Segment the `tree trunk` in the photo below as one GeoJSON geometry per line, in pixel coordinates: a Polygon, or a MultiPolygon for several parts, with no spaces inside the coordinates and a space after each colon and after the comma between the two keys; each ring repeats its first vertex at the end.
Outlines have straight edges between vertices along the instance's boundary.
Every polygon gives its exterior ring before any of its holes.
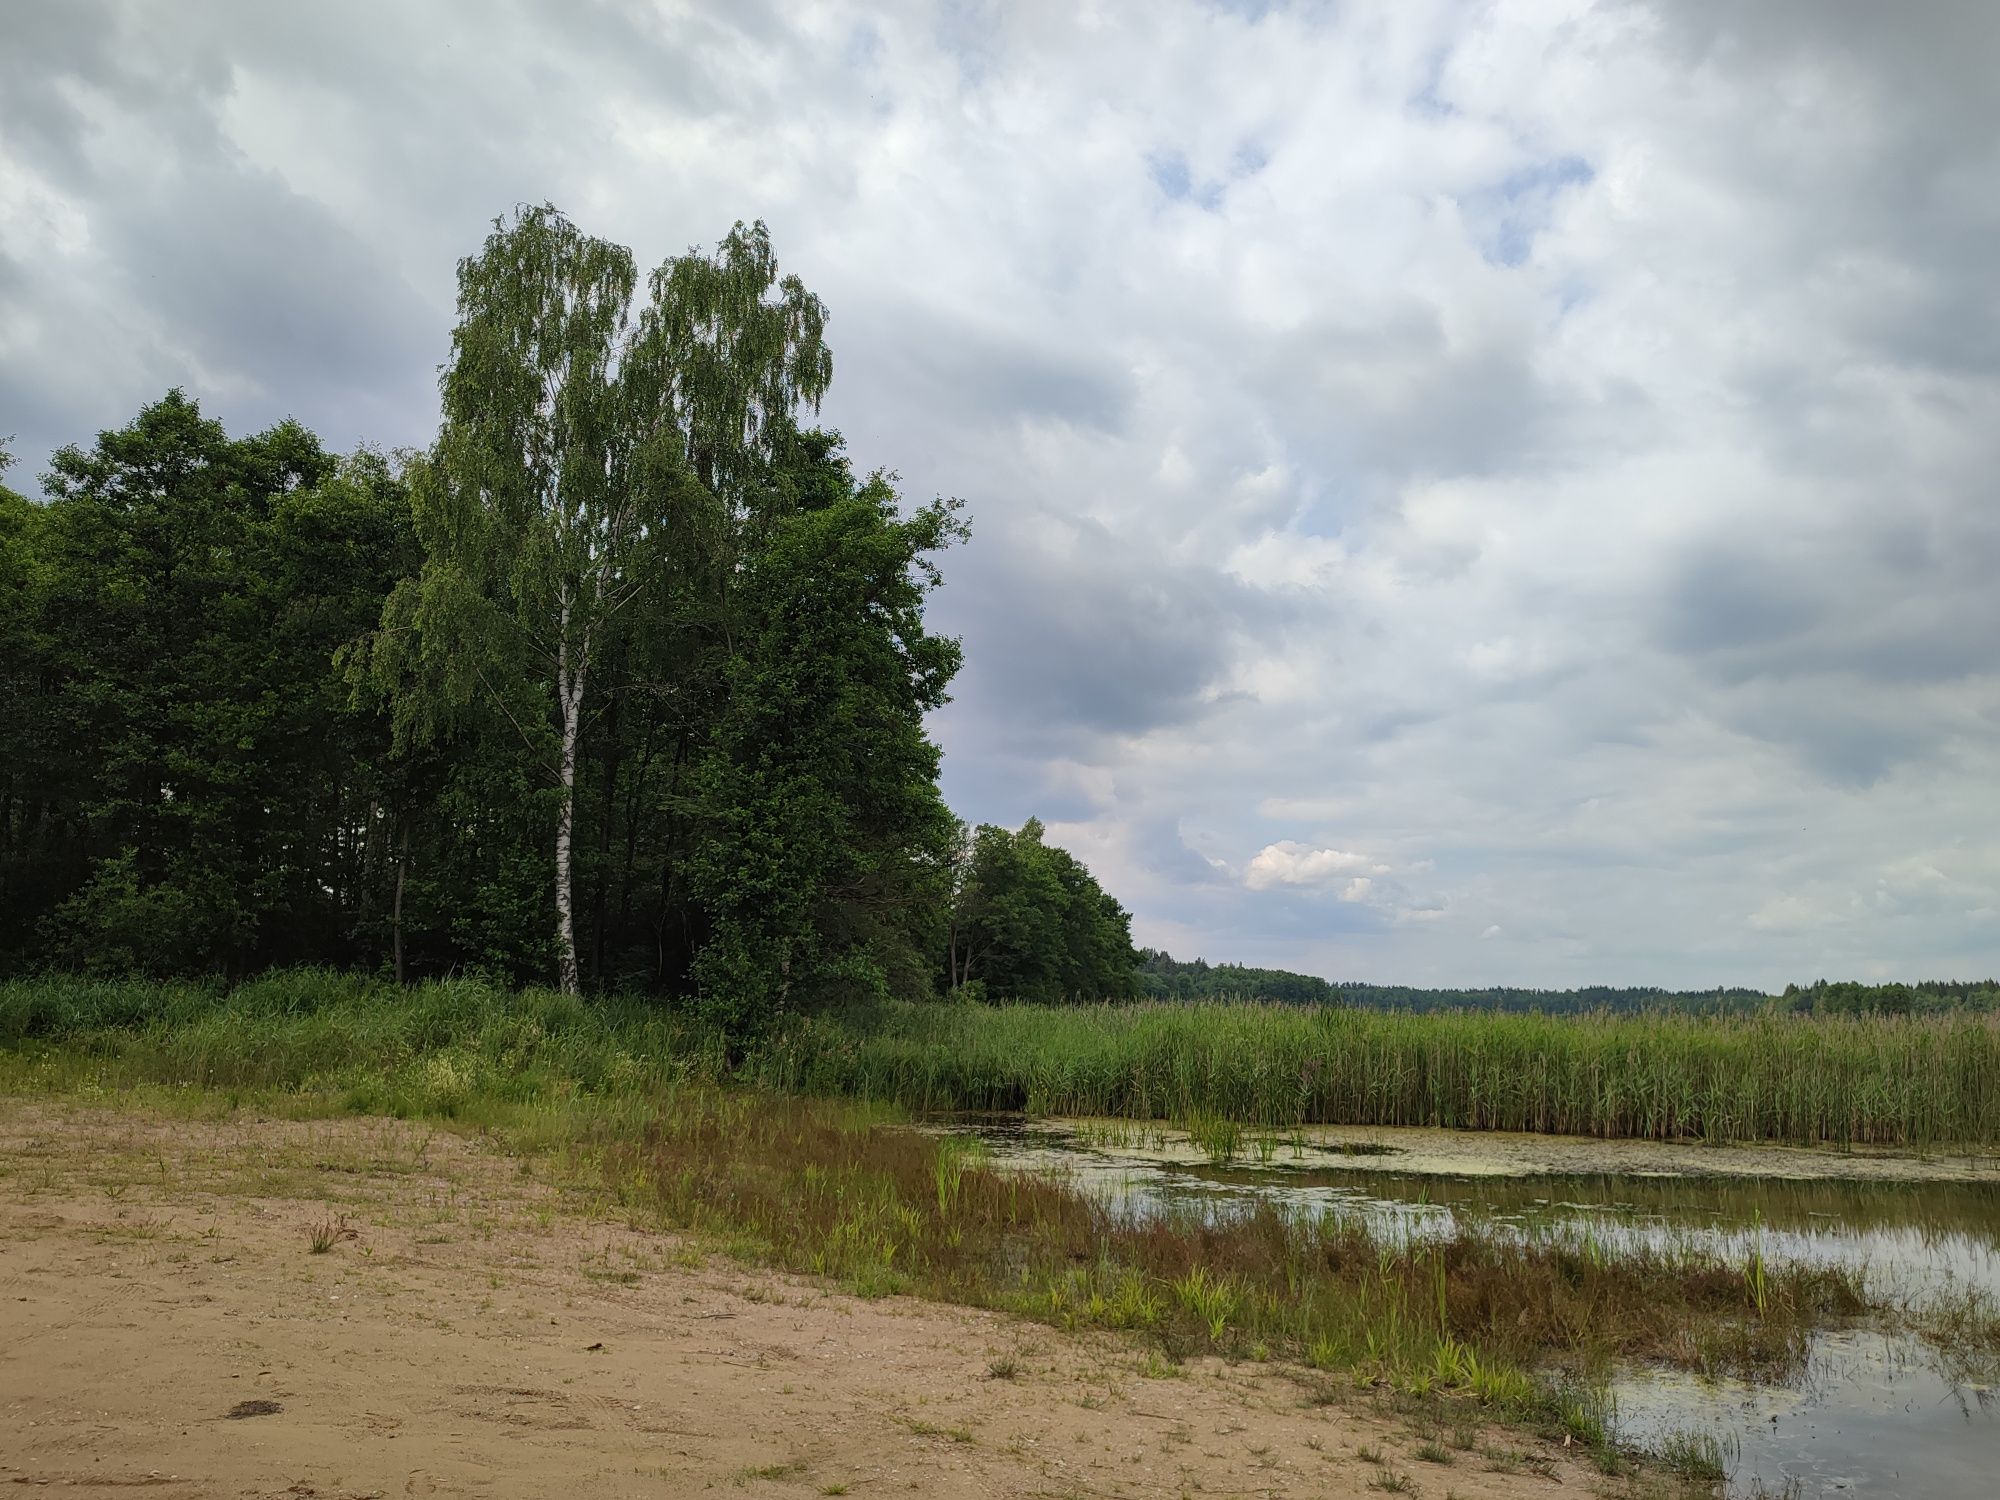
{"type": "Polygon", "coordinates": [[[408,863],[410,831],[408,810],[404,809],[401,820],[397,872],[393,901],[392,916],[393,950],[396,983],[400,987],[406,983],[403,918],[403,903],[408,863]]]}
{"type": "Polygon", "coordinates": [[[601,989],[604,984],[608,936],[610,856],[618,774],[621,760],[620,727],[620,695],[613,693],[609,704],[605,724],[605,744],[600,803],[600,823],[597,846],[598,855],[593,894],[592,968],[594,985],[601,989]]]}
{"type": "Polygon", "coordinates": [[[578,650],[573,664],[566,629],[558,650],[557,686],[561,719],[560,790],[555,856],[559,988],[566,994],[577,994],[580,988],[574,925],[572,864],[578,731],[585,676],[584,651],[578,650]]]}

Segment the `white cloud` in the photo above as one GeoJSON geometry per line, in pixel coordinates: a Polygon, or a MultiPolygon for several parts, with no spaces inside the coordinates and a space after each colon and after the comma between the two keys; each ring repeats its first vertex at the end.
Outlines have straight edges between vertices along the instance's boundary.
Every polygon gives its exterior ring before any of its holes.
{"type": "MultiPolygon", "coordinates": [[[[1284,840],[1266,846],[1255,854],[1245,867],[1244,882],[1253,891],[1279,886],[1325,886],[1336,882],[1339,877],[1354,871],[1380,868],[1366,855],[1330,848],[1312,848],[1292,840],[1284,840]]],[[[1348,882],[1341,899],[1356,900],[1366,893],[1370,883],[1366,876],[1357,876],[1348,882]]]]}

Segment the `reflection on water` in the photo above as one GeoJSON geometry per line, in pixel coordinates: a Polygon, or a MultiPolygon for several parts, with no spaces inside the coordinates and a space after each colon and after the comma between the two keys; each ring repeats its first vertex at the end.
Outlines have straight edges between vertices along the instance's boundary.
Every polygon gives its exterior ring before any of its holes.
{"type": "MultiPolygon", "coordinates": [[[[933,1128],[978,1137],[1003,1169],[1054,1171],[1137,1219],[1171,1211],[1225,1215],[1259,1203],[1357,1218],[1388,1238],[1430,1239],[1472,1223],[1502,1233],[1592,1240],[1606,1251],[1643,1244],[1746,1257],[1760,1244],[1767,1258],[1853,1268],[1884,1301],[1968,1288],[2000,1297],[2000,1181],[1829,1180],[1646,1174],[1644,1148],[1625,1141],[1605,1151],[1621,1170],[1529,1176],[1465,1176],[1406,1169],[1392,1156],[1342,1164],[1357,1147],[1268,1141],[1227,1165],[1214,1164],[1183,1135],[1165,1127],[993,1119],[942,1123],[933,1128]]],[[[1642,1445],[1678,1431],[1707,1430],[1739,1457],[1733,1489],[1746,1494],[1760,1482],[1774,1495],[1795,1480],[1798,1493],[1989,1497],[2000,1492],[2000,1413],[1992,1390],[1942,1372],[1934,1355],[1915,1341],[1851,1329],[1816,1338],[1800,1386],[1755,1388],[1648,1370],[1631,1370],[1613,1386],[1622,1430],[1642,1445]]],[[[1411,1161],[1451,1157],[1404,1145],[1411,1161]]]]}
{"type": "Polygon", "coordinates": [[[1824,1335],[1815,1341],[1805,1378],[1795,1390],[1754,1389],[1729,1381],[1705,1382],[1653,1374],[1631,1378],[1615,1386],[1621,1428],[1642,1446],[1676,1432],[1708,1430],[1736,1455],[1732,1489],[1745,1494],[1761,1484],[1768,1493],[1783,1494],[1789,1480],[1806,1496],[1855,1493],[1873,1496],[1990,1497],[2000,1490],[2000,1422],[1990,1388],[1946,1379],[1920,1349],[1906,1341],[1860,1330],[1824,1335]]]}

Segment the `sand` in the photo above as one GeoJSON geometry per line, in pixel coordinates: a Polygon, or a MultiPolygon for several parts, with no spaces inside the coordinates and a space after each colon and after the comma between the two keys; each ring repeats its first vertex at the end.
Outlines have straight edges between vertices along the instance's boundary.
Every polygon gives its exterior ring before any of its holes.
{"type": "Polygon", "coordinates": [[[1365,1393],[1333,1397],[1279,1366],[1195,1360],[1170,1377],[1129,1340],[1066,1334],[1005,1316],[899,1298],[864,1300],[638,1227],[550,1182],[551,1161],[514,1158],[478,1137],[401,1122],[175,1118],[129,1107],[0,1097],[0,1482],[73,1494],[178,1497],[558,1496],[568,1500],[740,1491],[747,1496],[1365,1496],[1387,1468],[1408,1475],[1417,1495],[1579,1497],[1596,1493],[1597,1477],[1569,1451],[1504,1431],[1480,1439],[1513,1451],[1509,1473],[1469,1450],[1446,1466],[1417,1461],[1409,1425],[1365,1393]],[[313,1253],[314,1228],[332,1231],[331,1249],[313,1253]]]}

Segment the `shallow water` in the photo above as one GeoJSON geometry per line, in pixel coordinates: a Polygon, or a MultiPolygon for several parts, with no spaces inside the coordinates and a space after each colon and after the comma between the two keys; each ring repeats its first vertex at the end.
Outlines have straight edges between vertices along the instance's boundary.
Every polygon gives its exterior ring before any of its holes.
{"type": "MultiPolygon", "coordinates": [[[[1878,1298],[1920,1297],[1967,1288],[2000,1297],[2000,1172],[1990,1158],[1956,1161],[1765,1148],[1712,1148],[1408,1131],[1306,1131],[1279,1139],[1246,1132],[1236,1159],[1222,1164],[1171,1127],[1120,1122],[1005,1119],[941,1121],[929,1128],[977,1137],[1002,1169],[1052,1171],[1139,1219],[1170,1209],[1225,1215],[1261,1203],[1358,1218],[1379,1234],[1422,1240],[1473,1222],[1502,1233],[1589,1239],[1608,1252],[1642,1244],[1683,1245],[1743,1259],[1760,1246],[1768,1260],[1840,1265],[1858,1272],[1878,1298]]],[[[2000,1404],[1991,1390],[1943,1371],[1933,1353],[1914,1340],[1851,1329],[1817,1337],[1798,1385],[1754,1387],[1646,1369],[1629,1370],[1613,1385],[1621,1431],[1643,1445],[1675,1432],[1708,1431],[1737,1457],[1732,1490],[1747,1495],[1760,1482],[1775,1494],[1796,1480],[1796,1493],[1990,1497],[2000,1492],[2000,1404]]]]}

